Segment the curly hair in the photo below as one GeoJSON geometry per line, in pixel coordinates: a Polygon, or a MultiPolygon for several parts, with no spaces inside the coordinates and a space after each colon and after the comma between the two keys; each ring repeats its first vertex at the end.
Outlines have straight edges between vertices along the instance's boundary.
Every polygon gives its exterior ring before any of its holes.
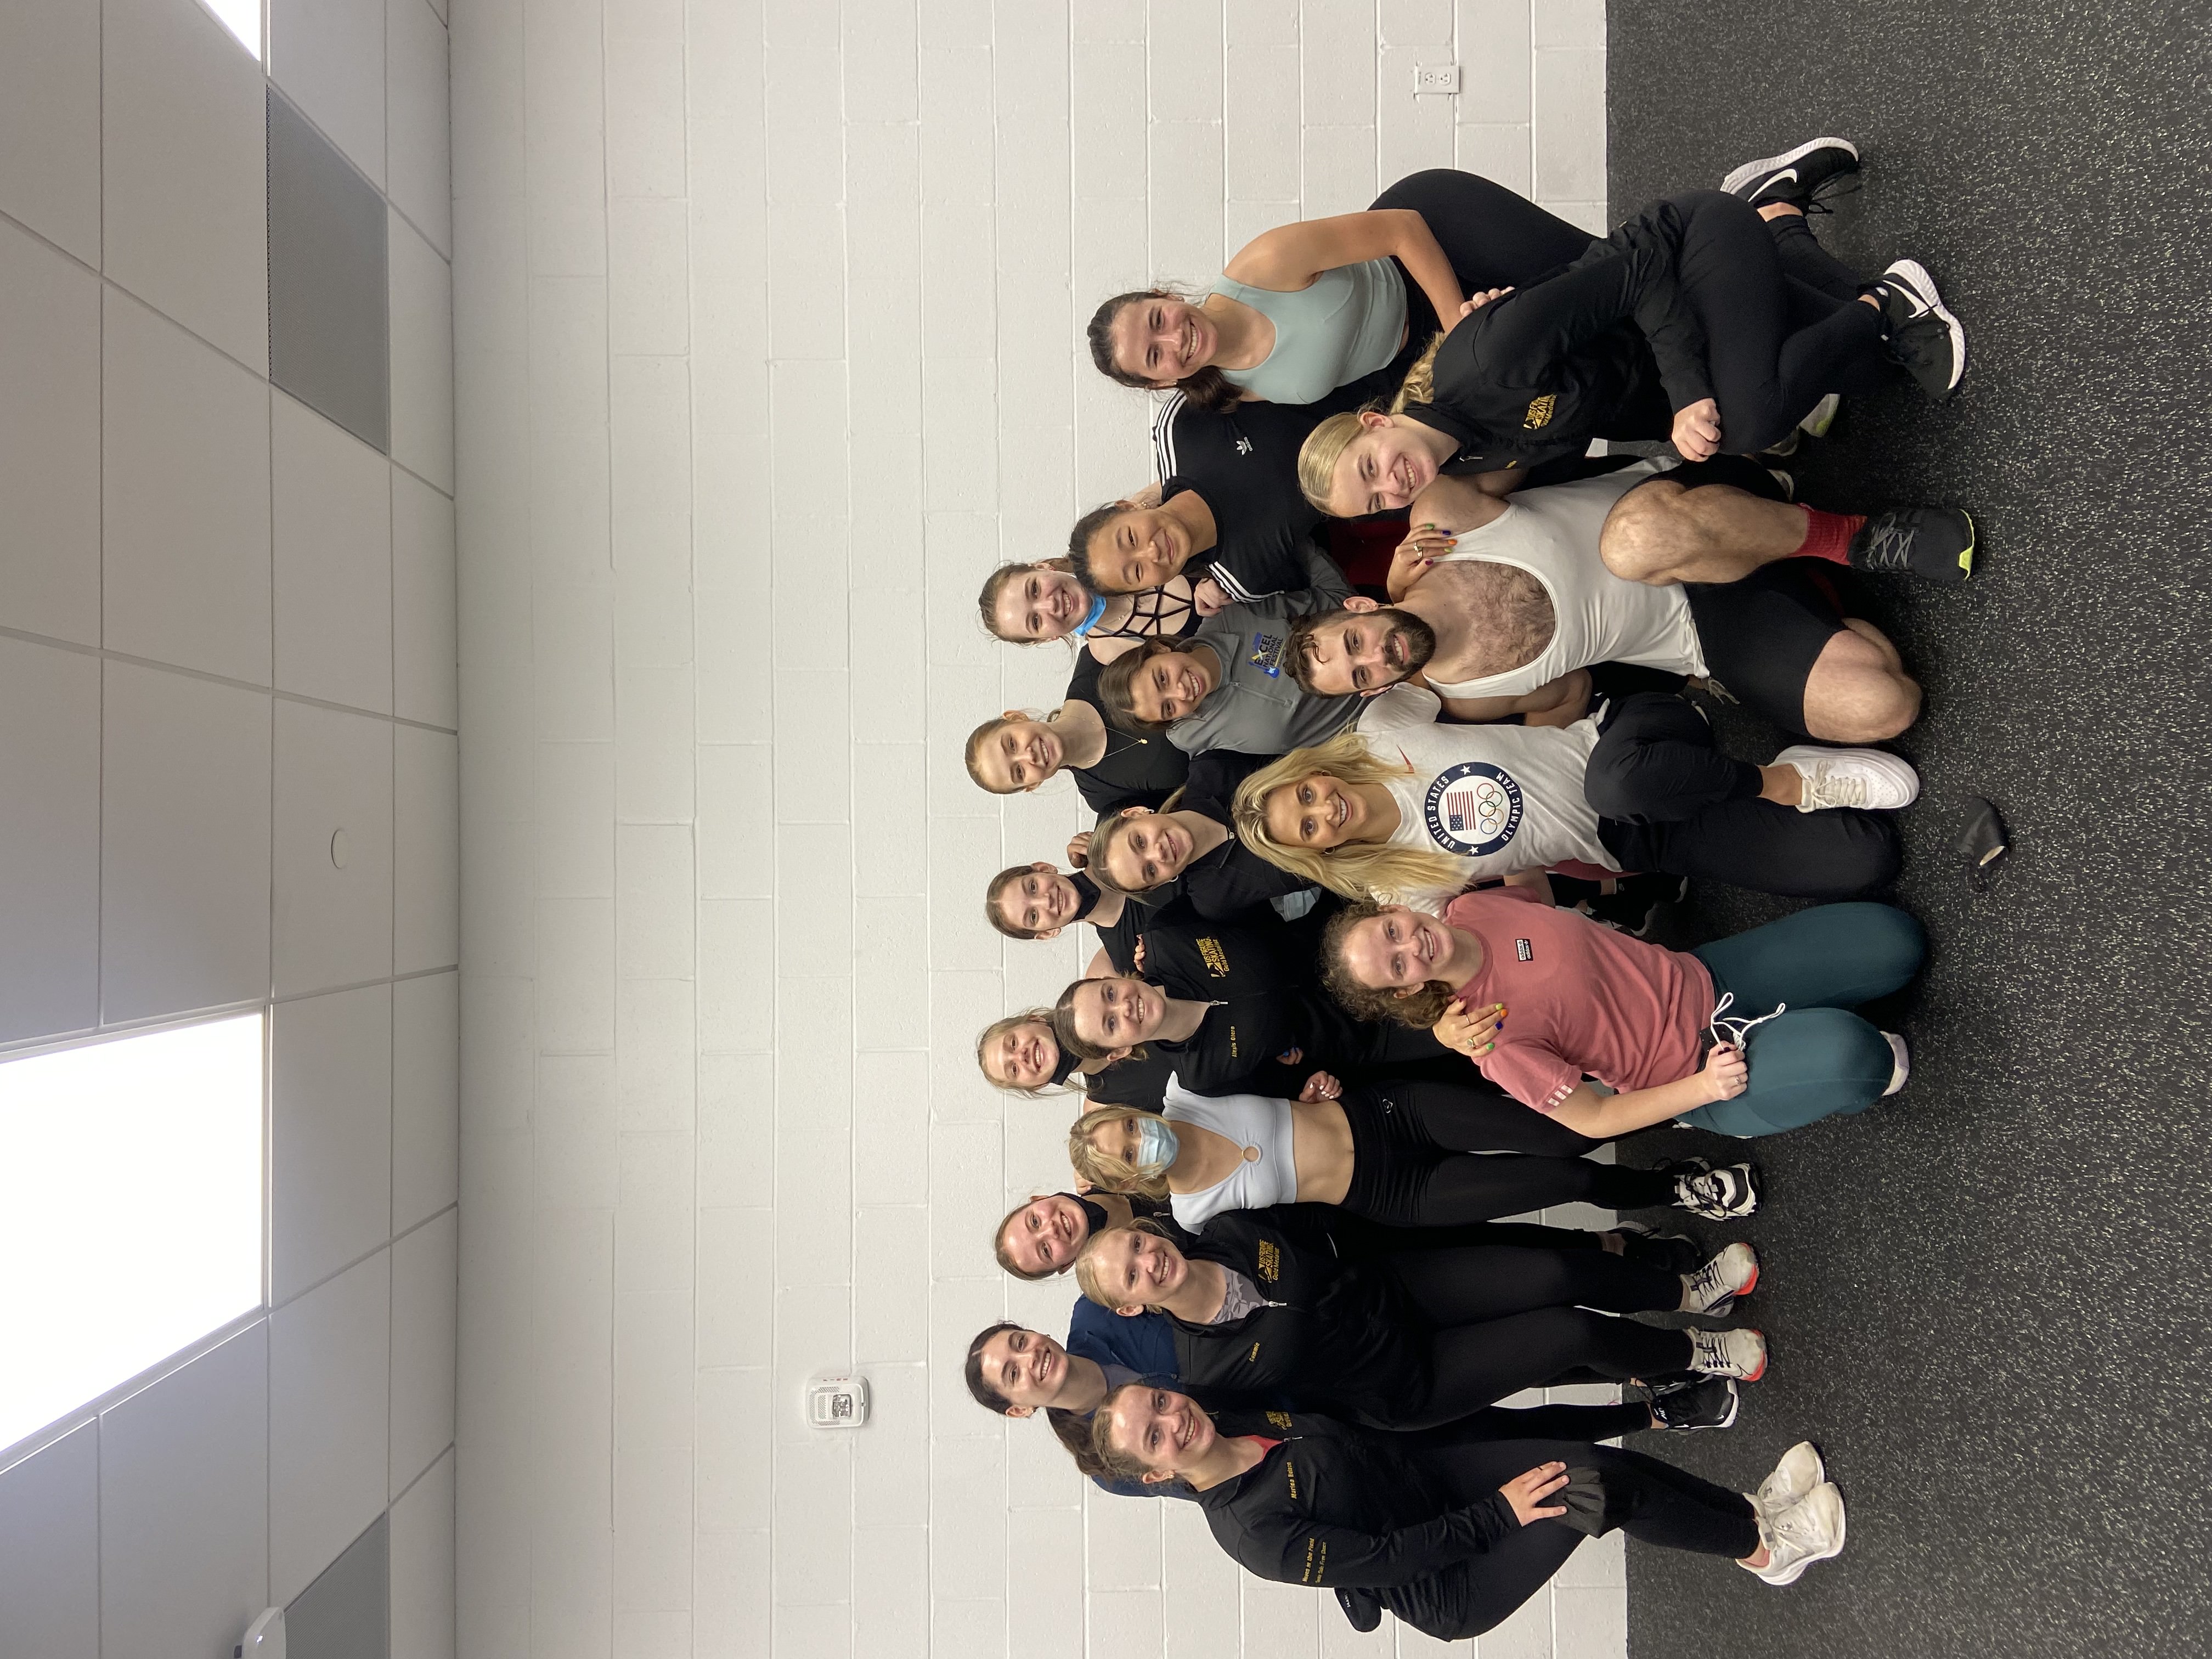
{"type": "Polygon", "coordinates": [[[1157,656],[1182,652],[1189,642],[1185,639],[1152,635],[1101,669],[1097,682],[1097,698],[1115,726],[1132,732],[1165,732],[1174,722],[1146,720],[1134,713],[1133,684],[1144,665],[1157,656]]]}
{"type": "Polygon", "coordinates": [[[1330,505],[1335,469],[1346,448],[1361,434],[1361,416],[1369,412],[1401,415],[1412,406],[1434,401],[1434,363],[1447,335],[1439,331],[1410,367],[1400,387],[1386,404],[1378,398],[1357,411],[1341,411],[1320,422],[1305,438],[1297,458],[1297,479],[1308,503],[1326,516],[1338,516],[1330,505]]]}
{"type": "MultiPolygon", "coordinates": [[[[1081,1061],[1092,1062],[1108,1060],[1114,1051],[1098,1047],[1079,1036],[1074,1029],[1073,996],[1085,985],[1101,982],[1083,977],[1070,983],[1060,995],[1049,1014],[1055,1039],[1065,1054],[1071,1054],[1081,1061]]],[[[1147,1057],[1146,1049],[1139,1044],[1132,1048],[1128,1058],[1141,1060],[1147,1057]]],[[[1139,975],[1117,974],[1105,977],[1132,980],[1139,979],[1139,975]]]]}
{"type": "Polygon", "coordinates": [[[1320,744],[1291,751],[1247,778],[1237,789],[1232,807],[1232,825],[1242,844],[1267,862],[1344,896],[1358,900],[1384,894],[1464,887],[1467,879],[1458,864],[1443,853],[1375,842],[1350,842],[1324,851],[1282,842],[1268,829],[1266,819],[1267,799],[1275,790],[1319,772],[1346,785],[1375,785],[1410,775],[1407,769],[1378,757],[1358,732],[1347,729],[1320,744]]]}
{"type": "MultiPolygon", "coordinates": [[[[1164,288],[1123,292],[1107,300],[1097,307],[1086,327],[1086,339],[1095,367],[1110,380],[1135,389],[1155,391],[1162,389],[1146,380],[1121,370],[1114,360],[1111,330],[1121,309],[1127,305],[1156,299],[1178,299],[1194,304],[1188,295],[1164,288]]],[[[1216,368],[1209,365],[1174,383],[1192,405],[1209,412],[1221,413],[1233,409],[1240,399],[1240,390],[1216,368]]]]}
{"type": "Polygon", "coordinates": [[[1329,920],[1323,932],[1322,951],[1326,989],[1355,1018],[1375,1022],[1393,1021],[1423,1030],[1434,1025],[1457,995],[1455,988],[1433,979],[1409,993],[1365,986],[1352,977],[1344,960],[1343,946],[1352,927],[1384,914],[1385,907],[1364,897],[1347,903],[1329,920]]]}
{"type": "Polygon", "coordinates": [[[1118,1194],[1132,1194],[1155,1200],[1166,1199],[1170,1194],[1164,1170],[1146,1176],[1121,1157],[1102,1151],[1091,1139],[1096,1129],[1131,1118],[1167,1121],[1161,1113],[1135,1108],[1108,1105],[1091,1108],[1079,1115],[1069,1130],[1068,1152],[1071,1165],[1077,1177],[1095,1189],[1118,1194]]]}
{"type": "Polygon", "coordinates": [[[1109,1438],[1110,1423],[1109,1411],[1115,1400],[1127,1389],[1151,1386],[1138,1379],[1109,1390],[1091,1418],[1088,1427],[1091,1455],[1104,1478],[1120,1480],[1139,1480],[1154,1472],[1128,1453],[1114,1445],[1109,1438]]]}

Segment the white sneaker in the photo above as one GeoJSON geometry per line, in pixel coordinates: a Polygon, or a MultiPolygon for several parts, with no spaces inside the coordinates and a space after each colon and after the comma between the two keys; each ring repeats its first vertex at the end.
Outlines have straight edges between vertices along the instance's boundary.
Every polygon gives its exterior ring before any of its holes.
{"type": "Polygon", "coordinates": [[[1831,428],[1839,411],[1839,395],[1832,392],[1824,396],[1798,423],[1798,429],[1807,434],[1814,437],[1824,437],[1831,428]]]}
{"type": "Polygon", "coordinates": [[[1809,1442],[1800,1442],[1784,1453],[1772,1472],[1761,1482],[1757,1492],[1747,1496],[1762,1517],[1779,1512],[1798,1504],[1825,1481],[1825,1465],[1816,1448],[1809,1442]]]}
{"type": "Polygon", "coordinates": [[[1692,1328],[1685,1333],[1692,1341],[1693,1350],[1686,1369],[1706,1375],[1729,1376],[1745,1382],[1756,1382],[1763,1376],[1769,1358],[1763,1334],[1752,1329],[1706,1330],[1692,1328]]]}
{"type": "Polygon", "coordinates": [[[1905,1038],[1899,1034],[1886,1031],[1881,1033],[1890,1046],[1893,1057],[1893,1069],[1892,1077],[1883,1093],[1883,1097],[1895,1095],[1907,1085],[1911,1069],[1910,1054],[1905,1038]]]}
{"type": "Polygon", "coordinates": [[[1759,1519],[1759,1533],[1771,1558],[1765,1566],[1751,1570],[1765,1583],[1779,1587],[1795,1583],[1811,1564],[1838,1556],[1844,1546],[1846,1535],[1845,1511],[1840,1492],[1832,1483],[1822,1482],[1796,1504],[1759,1519]]]}
{"type": "Polygon", "coordinates": [[[1908,763],[1885,751],[1866,748],[1834,748],[1798,745],[1783,750],[1772,763],[1792,765],[1802,779],[1802,797],[1796,810],[1803,812],[1844,807],[1897,811],[1912,804],[1919,793],[1919,775],[1908,763]]]}
{"type": "Polygon", "coordinates": [[[1752,1245],[1739,1241],[1730,1244],[1693,1272],[1683,1276],[1686,1288],[1684,1312],[1717,1316],[1727,1312],[1740,1297],[1749,1294],[1759,1281],[1760,1266],[1752,1245]]]}

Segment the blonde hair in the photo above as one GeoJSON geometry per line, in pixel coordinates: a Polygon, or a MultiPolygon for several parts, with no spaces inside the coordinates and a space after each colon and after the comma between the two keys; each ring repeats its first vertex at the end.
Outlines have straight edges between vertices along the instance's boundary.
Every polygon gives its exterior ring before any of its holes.
{"type": "MultiPolygon", "coordinates": [[[[1115,1297],[1098,1279],[1097,1243],[1108,1233],[1094,1233],[1076,1259],[1073,1272],[1078,1283],[1087,1299],[1112,1312],[1127,1304],[1115,1297]]],[[[1129,1227],[1109,1231],[1148,1232],[1172,1245],[1173,1242],[1163,1228],[1147,1218],[1133,1221],[1129,1227]]]]}
{"type": "Polygon", "coordinates": [[[1308,503],[1325,515],[1339,516],[1330,504],[1335,468],[1347,448],[1362,433],[1361,416],[1370,411],[1397,416],[1411,406],[1434,401],[1434,362],[1447,335],[1436,333],[1422,353],[1411,366],[1401,385],[1385,406],[1379,398],[1357,411],[1339,412],[1317,423],[1302,444],[1297,459],[1297,480],[1308,503]]]}
{"type": "Polygon", "coordinates": [[[1358,840],[1326,850],[1287,844],[1276,839],[1266,823],[1266,802],[1273,791],[1316,773],[1325,773],[1345,785],[1374,785],[1409,775],[1408,769],[1377,757],[1358,732],[1349,729],[1318,744],[1293,750],[1246,779],[1236,791],[1231,815],[1234,830],[1243,846],[1272,864],[1347,898],[1466,886],[1467,877],[1456,861],[1440,852],[1358,840]]]}
{"type": "MultiPolygon", "coordinates": [[[[1038,1101],[1070,1094],[1080,1095],[1080,1090],[1064,1083],[1044,1087],[1021,1087],[1000,1082],[990,1074],[985,1059],[988,1048],[1014,1027],[1034,1022],[1045,1025],[1049,1030],[1054,1026],[1053,1009],[1034,1007],[1004,1017],[987,1026],[976,1039],[975,1054],[978,1065],[990,1085],[1002,1092],[1038,1101]]],[[[1080,1074],[1079,1067],[1068,1074],[1072,1078],[1080,1074]]]]}
{"type": "Polygon", "coordinates": [[[1070,1127],[1068,1141],[1069,1161],[1077,1177],[1095,1188],[1115,1194],[1134,1194],[1154,1200],[1167,1198],[1169,1190],[1164,1170],[1146,1176],[1121,1157],[1102,1151],[1091,1139],[1094,1131],[1104,1126],[1133,1118],[1166,1122],[1161,1113],[1133,1108],[1108,1105],[1091,1108],[1081,1114],[1070,1127]]]}

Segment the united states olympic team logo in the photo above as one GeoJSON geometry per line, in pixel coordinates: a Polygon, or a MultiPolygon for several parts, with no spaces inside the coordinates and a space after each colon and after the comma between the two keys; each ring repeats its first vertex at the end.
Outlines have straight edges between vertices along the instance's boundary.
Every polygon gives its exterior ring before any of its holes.
{"type": "Polygon", "coordinates": [[[1426,793],[1425,814],[1429,832],[1439,846],[1455,853],[1476,856],[1488,855],[1504,847],[1516,832],[1523,814],[1523,792],[1510,775],[1498,766],[1484,762],[1465,762],[1449,768],[1434,780],[1426,793]]]}

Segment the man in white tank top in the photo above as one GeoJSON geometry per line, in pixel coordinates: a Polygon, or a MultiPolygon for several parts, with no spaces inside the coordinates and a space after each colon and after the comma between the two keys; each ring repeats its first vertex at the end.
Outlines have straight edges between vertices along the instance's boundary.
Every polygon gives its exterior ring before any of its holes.
{"type": "Polygon", "coordinates": [[[1954,574],[1972,564],[1972,520],[1950,509],[1911,509],[1867,521],[1789,506],[1772,474],[1738,457],[1662,473],[1662,465],[1645,461],[1590,478],[1498,496],[1463,478],[1439,477],[1413,503],[1413,531],[1392,564],[1389,608],[1357,597],[1338,612],[1313,617],[1293,633],[1293,671],[1316,693],[1371,695],[1405,679],[1437,692],[1453,718],[1486,722],[1519,714],[1530,724],[1567,725],[1587,711],[1590,665],[1607,661],[1641,665],[1712,684],[1784,728],[1836,742],[1875,743],[1899,735],[1917,715],[1920,693],[1890,642],[1863,620],[1844,617],[1818,574],[1820,560],[1877,570],[1883,548],[1908,545],[1930,558],[1941,543],[1954,574]],[[1645,514],[1636,508],[1648,483],[1675,502],[1692,492],[1798,515],[1807,526],[1802,547],[1778,553],[1771,538],[1734,558],[1729,576],[1703,551],[1712,577],[1692,580],[1630,580],[1611,567],[1601,546],[1626,515],[1653,541],[1676,524],[1686,542],[1730,520],[1727,514],[1645,514]]]}

